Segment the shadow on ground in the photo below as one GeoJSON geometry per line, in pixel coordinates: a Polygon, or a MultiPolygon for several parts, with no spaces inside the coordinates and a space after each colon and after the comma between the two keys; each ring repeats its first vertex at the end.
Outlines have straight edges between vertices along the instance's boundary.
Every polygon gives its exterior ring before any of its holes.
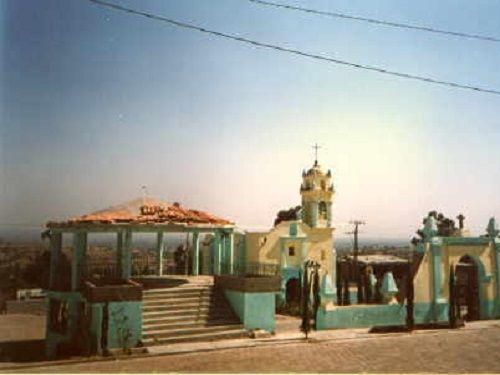
{"type": "Polygon", "coordinates": [[[24,341],[0,342],[0,362],[33,362],[40,361],[45,359],[45,340],[26,340],[24,341]]]}
{"type": "MultiPolygon", "coordinates": [[[[384,327],[374,327],[369,330],[369,333],[375,333],[373,334],[382,333],[390,333],[407,332],[411,332],[411,330],[405,326],[388,326],[384,327]]],[[[448,329],[452,329],[448,323],[442,323],[440,324],[436,323],[434,324],[430,324],[414,325],[413,331],[418,330],[427,330],[448,329]]]]}

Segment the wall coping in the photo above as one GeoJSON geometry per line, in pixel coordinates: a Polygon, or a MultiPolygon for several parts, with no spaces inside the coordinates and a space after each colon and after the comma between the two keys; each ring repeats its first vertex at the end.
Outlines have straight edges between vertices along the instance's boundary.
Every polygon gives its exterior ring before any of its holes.
{"type": "Polygon", "coordinates": [[[246,277],[231,275],[214,275],[214,284],[216,288],[226,289],[249,293],[279,292],[281,289],[281,280],[280,276],[262,276],[246,277]]]}

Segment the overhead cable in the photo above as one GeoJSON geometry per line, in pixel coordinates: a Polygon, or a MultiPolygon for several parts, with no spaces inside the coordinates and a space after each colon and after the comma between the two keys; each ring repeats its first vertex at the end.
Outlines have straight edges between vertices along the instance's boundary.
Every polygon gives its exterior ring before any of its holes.
{"type": "Polygon", "coordinates": [[[194,30],[204,33],[241,42],[255,46],[274,50],[323,61],[350,67],[399,77],[409,79],[456,88],[464,89],[491,94],[500,95],[500,91],[476,86],[448,81],[417,75],[399,72],[379,67],[355,63],[326,56],[304,52],[299,50],[289,48],[258,41],[235,35],[208,29],[184,22],[179,21],[162,16],[129,8],[116,4],[100,0],[89,0],[89,1],[102,6],[129,13],[168,23],[178,27],[194,30]]]}
{"type": "Polygon", "coordinates": [[[262,5],[292,10],[304,12],[312,14],[358,21],[367,22],[372,24],[422,31],[432,33],[443,34],[458,37],[493,42],[500,42],[500,38],[496,37],[446,30],[433,28],[431,27],[394,22],[377,19],[351,15],[343,13],[319,10],[315,9],[296,6],[280,3],[262,0],[248,0],[254,3],[262,5]]]}

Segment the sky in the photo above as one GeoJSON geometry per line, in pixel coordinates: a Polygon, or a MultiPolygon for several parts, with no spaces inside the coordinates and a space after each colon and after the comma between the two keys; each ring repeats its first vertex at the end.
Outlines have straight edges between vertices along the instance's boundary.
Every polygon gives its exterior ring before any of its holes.
{"type": "MultiPolygon", "coordinates": [[[[300,204],[301,173],[314,163],[313,143],[320,143],[319,162],[323,168],[332,170],[336,192],[332,213],[338,236],[345,236],[350,219],[364,219],[363,237],[411,238],[426,213],[435,209],[453,217],[462,212],[472,233],[482,234],[491,215],[500,219],[500,96],[417,82],[259,48],[104,8],[85,0],[0,0],[0,133],[0,235],[14,228],[39,228],[47,221],[77,216],[142,196],[141,186],[146,185],[149,195],[232,219],[242,228],[270,228],[278,210],[300,204]]],[[[246,0],[197,1],[193,0],[114,0],[120,4],[220,31],[308,52],[397,71],[500,90],[500,43],[489,42],[404,30],[262,6],[246,0]]],[[[280,0],[288,4],[387,20],[500,37],[500,2],[494,0],[456,1],[280,0]]]]}

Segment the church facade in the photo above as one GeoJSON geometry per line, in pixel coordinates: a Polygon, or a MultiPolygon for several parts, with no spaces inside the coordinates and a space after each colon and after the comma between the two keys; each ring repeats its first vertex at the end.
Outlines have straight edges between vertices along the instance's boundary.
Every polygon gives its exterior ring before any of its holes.
{"type": "Polygon", "coordinates": [[[260,232],[245,232],[245,264],[274,264],[278,266],[281,276],[281,291],[278,296],[278,302],[284,302],[297,297],[297,290],[299,286],[304,263],[309,260],[317,262],[320,266],[319,272],[321,276],[322,288],[325,292],[322,299],[324,303],[333,301],[335,291],[333,287],[335,281],[336,257],[333,242],[334,229],[332,225],[332,204],[334,196],[334,190],[331,171],[323,172],[317,160],[309,170],[303,172],[300,190],[302,207],[296,220],[284,221],[279,223],[268,231],[260,232]]]}

